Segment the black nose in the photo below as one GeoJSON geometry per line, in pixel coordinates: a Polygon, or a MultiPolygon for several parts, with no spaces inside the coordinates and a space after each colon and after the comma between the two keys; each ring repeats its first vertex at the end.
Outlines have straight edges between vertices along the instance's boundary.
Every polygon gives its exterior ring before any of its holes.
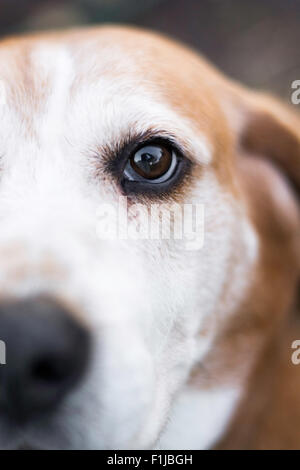
{"type": "Polygon", "coordinates": [[[6,364],[0,366],[0,412],[20,422],[27,421],[39,414],[52,411],[81,378],[87,366],[90,348],[90,340],[88,330],[73,318],[69,311],[50,298],[37,297],[15,302],[0,303],[0,339],[6,343],[6,364]]]}

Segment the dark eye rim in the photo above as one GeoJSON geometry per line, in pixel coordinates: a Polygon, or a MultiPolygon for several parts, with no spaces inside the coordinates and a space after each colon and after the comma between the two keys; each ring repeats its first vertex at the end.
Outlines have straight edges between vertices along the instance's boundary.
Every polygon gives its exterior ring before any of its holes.
{"type": "Polygon", "coordinates": [[[151,197],[168,195],[179,186],[190,171],[192,166],[191,160],[185,156],[183,151],[174,139],[169,137],[157,135],[148,137],[141,137],[137,139],[131,140],[120,149],[115,156],[109,163],[109,172],[115,176],[122,190],[125,195],[142,195],[151,197]],[[139,181],[135,180],[129,180],[124,176],[124,172],[130,158],[133,154],[143,147],[150,145],[160,145],[164,146],[171,152],[176,154],[177,163],[173,173],[166,181],[158,182],[154,180],[149,180],[139,177],[139,181]]]}

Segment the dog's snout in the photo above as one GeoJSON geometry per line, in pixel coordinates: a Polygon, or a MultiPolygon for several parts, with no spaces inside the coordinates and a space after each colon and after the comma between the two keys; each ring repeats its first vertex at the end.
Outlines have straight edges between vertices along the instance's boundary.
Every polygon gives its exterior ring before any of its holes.
{"type": "Polygon", "coordinates": [[[6,345],[6,365],[0,368],[0,409],[9,416],[18,421],[27,421],[40,414],[52,411],[81,378],[87,366],[90,347],[90,340],[88,330],[74,319],[68,310],[49,298],[36,297],[31,299],[15,302],[10,302],[0,305],[0,336],[6,345]]]}

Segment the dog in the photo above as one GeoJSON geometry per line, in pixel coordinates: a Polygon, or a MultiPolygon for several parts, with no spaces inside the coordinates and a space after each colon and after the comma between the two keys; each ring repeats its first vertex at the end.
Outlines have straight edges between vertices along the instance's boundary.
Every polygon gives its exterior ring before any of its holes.
{"type": "Polygon", "coordinates": [[[297,298],[300,262],[300,228],[299,205],[300,171],[300,119],[296,111],[264,93],[248,89],[226,77],[195,52],[159,34],[130,27],[111,25],[6,38],[0,44],[1,181],[0,186],[0,290],[0,339],[6,346],[6,364],[0,365],[0,448],[5,449],[229,449],[297,448],[300,444],[300,371],[292,361],[292,342],[300,337],[297,298]],[[99,207],[118,207],[120,197],[127,198],[129,227],[145,224],[142,212],[129,213],[135,204],[148,211],[152,205],[204,205],[204,242],[200,249],[188,249],[183,238],[135,239],[100,237],[96,229],[99,207]]]}

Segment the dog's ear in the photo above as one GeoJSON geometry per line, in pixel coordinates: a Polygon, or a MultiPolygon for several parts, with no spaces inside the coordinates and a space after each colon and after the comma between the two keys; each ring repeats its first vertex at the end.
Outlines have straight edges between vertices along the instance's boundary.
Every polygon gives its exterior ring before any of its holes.
{"type": "Polygon", "coordinates": [[[294,246],[293,253],[300,269],[300,115],[292,106],[286,105],[274,98],[262,93],[253,92],[231,83],[221,98],[229,126],[231,127],[236,147],[238,175],[248,200],[252,216],[258,229],[264,232],[266,240],[275,242],[282,252],[284,252],[284,246],[294,246]]]}
{"type": "Polygon", "coordinates": [[[261,156],[266,159],[280,170],[288,179],[300,198],[300,113],[290,105],[285,105],[278,100],[265,94],[249,91],[240,87],[230,87],[229,100],[225,111],[229,120],[229,124],[233,129],[236,140],[236,145],[244,152],[249,155],[261,156]]]}
{"type": "Polygon", "coordinates": [[[257,95],[254,99],[248,118],[240,137],[240,144],[246,150],[260,154],[266,157],[282,171],[286,175],[300,197],[300,116],[293,110],[272,98],[257,95]]]}

